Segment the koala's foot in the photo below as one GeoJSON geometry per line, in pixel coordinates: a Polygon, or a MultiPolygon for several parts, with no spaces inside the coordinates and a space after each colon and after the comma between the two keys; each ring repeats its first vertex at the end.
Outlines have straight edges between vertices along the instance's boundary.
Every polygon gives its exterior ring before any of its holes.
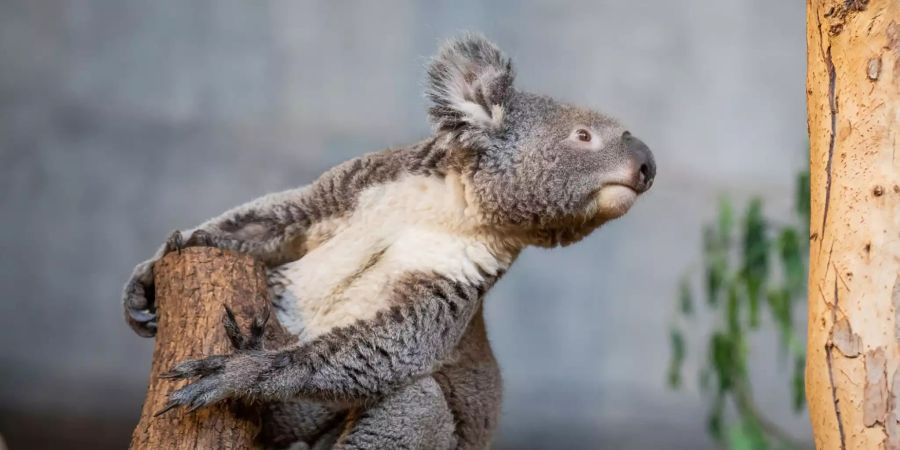
{"type": "Polygon", "coordinates": [[[264,312],[254,318],[250,326],[250,332],[246,335],[241,331],[236,321],[232,310],[226,305],[224,305],[225,311],[223,318],[223,325],[227,335],[235,351],[264,350],[263,339],[266,325],[269,318],[269,310],[267,307],[264,312]]]}
{"type": "Polygon", "coordinates": [[[261,413],[261,430],[256,440],[267,449],[287,449],[296,450],[300,444],[299,448],[308,448],[321,441],[324,435],[333,430],[341,431],[340,426],[346,415],[346,411],[338,411],[315,402],[302,400],[291,400],[289,401],[266,404],[261,413]]]}
{"type": "Polygon", "coordinates": [[[343,431],[331,448],[338,450],[361,450],[377,448],[397,448],[421,450],[440,450],[456,448],[457,439],[454,433],[455,426],[453,417],[440,387],[433,377],[425,377],[387,396],[378,403],[368,406],[358,417],[345,422],[343,431]]]}

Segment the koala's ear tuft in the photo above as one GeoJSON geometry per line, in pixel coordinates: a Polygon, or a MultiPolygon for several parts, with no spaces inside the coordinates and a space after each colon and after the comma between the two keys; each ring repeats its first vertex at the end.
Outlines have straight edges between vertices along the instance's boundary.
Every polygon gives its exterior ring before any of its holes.
{"type": "Polygon", "coordinates": [[[514,73],[510,60],[492,43],[479,34],[466,34],[445,44],[431,62],[428,69],[429,85],[426,93],[432,104],[429,110],[430,120],[437,131],[463,130],[467,128],[472,131],[494,131],[502,128],[508,99],[512,92],[514,73]]]}

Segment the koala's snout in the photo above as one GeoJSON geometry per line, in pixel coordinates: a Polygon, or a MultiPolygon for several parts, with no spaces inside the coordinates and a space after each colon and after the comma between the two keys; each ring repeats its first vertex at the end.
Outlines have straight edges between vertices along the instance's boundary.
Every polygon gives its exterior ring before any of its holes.
{"type": "Polygon", "coordinates": [[[650,189],[656,174],[656,166],[653,155],[648,146],[642,141],[626,131],[623,135],[623,139],[628,157],[631,161],[634,168],[634,181],[633,186],[637,192],[642,193],[650,189]]]}

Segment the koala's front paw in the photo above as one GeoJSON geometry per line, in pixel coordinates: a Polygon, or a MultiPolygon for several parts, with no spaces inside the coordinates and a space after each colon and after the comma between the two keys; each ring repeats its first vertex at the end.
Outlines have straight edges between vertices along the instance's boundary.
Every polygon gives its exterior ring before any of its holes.
{"type": "Polygon", "coordinates": [[[145,337],[152,337],[156,334],[157,320],[151,270],[152,262],[144,262],[136,267],[132,276],[125,287],[123,295],[123,302],[126,320],[130,327],[139,335],[145,337]]]}
{"type": "Polygon", "coordinates": [[[217,355],[195,360],[187,360],[160,376],[174,379],[198,378],[193,382],[171,393],[165,406],[154,415],[160,415],[176,407],[187,407],[188,412],[232,398],[254,399],[257,395],[256,385],[273,367],[273,355],[265,352],[254,351],[225,355],[217,355]]]}
{"type": "Polygon", "coordinates": [[[189,238],[185,239],[180,231],[175,230],[167,239],[161,250],[159,250],[153,258],[138,265],[134,271],[124,290],[123,300],[125,311],[126,321],[137,334],[144,337],[152,337],[156,334],[157,324],[157,315],[155,305],[155,297],[152,268],[155,263],[160,257],[171,252],[178,252],[184,248],[196,246],[216,246],[216,239],[210,234],[203,230],[197,230],[192,232],[189,238]]]}
{"type": "Polygon", "coordinates": [[[262,352],[265,326],[269,317],[268,309],[261,315],[256,317],[251,324],[249,334],[242,333],[231,309],[226,306],[223,323],[226,333],[236,352],[231,355],[218,355],[183,362],[161,376],[165,378],[181,379],[200,377],[196,381],[172,393],[167,404],[155,415],[159,415],[178,406],[187,407],[189,411],[227,399],[236,397],[253,398],[255,385],[254,381],[260,380],[260,375],[271,370],[273,366],[274,354],[262,352]]]}
{"type": "Polygon", "coordinates": [[[213,235],[206,231],[201,229],[197,229],[191,233],[189,237],[185,240],[183,233],[176,229],[168,238],[165,244],[163,253],[166,254],[173,252],[179,252],[183,249],[189,247],[217,247],[217,242],[213,235]]]}

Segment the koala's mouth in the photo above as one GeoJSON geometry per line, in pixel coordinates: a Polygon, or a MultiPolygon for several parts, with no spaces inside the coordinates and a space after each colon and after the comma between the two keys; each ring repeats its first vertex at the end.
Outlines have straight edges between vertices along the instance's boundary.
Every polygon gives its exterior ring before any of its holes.
{"type": "Polygon", "coordinates": [[[632,191],[635,195],[639,195],[641,193],[639,189],[632,185],[627,183],[614,182],[608,183],[603,186],[597,191],[598,193],[608,188],[614,188],[612,187],[623,188],[632,191]]]}
{"type": "Polygon", "coordinates": [[[617,183],[604,185],[595,193],[592,205],[593,213],[601,215],[607,218],[614,218],[622,216],[629,210],[636,200],[640,192],[630,185],[617,183]]]}

